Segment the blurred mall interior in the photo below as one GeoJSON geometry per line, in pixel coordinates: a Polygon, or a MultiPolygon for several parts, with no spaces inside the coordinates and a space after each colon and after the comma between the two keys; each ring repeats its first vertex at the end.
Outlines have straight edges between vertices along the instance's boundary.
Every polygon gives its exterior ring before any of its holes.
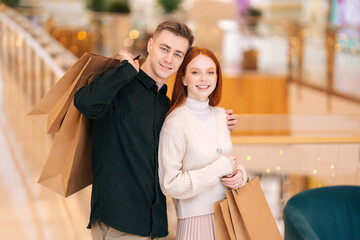
{"type": "MultiPolygon", "coordinates": [[[[86,229],[88,221],[91,189],[88,187],[66,198],[37,183],[43,166],[57,134],[47,134],[33,121],[28,117],[28,113],[52,87],[61,76],[86,52],[108,56],[122,49],[146,57],[146,45],[157,24],[166,19],[175,19],[187,23],[195,33],[195,45],[206,47],[214,51],[221,62],[224,75],[223,97],[220,106],[233,109],[238,116],[238,124],[232,134],[235,153],[252,177],[259,176],[267,200],[280,231],[284,235],[283,207],[292,196],[308,189],[339,185],[360,185],[360,2],[356,0],[172,0],[165,1],[148,0],[15,0],[0,2],[0,197],[0,239],[38,240],[91,239],[90,230],[86,229]]],[[[175,239],[176,217],[171,199],[168,199],[169,239],[175,239]]],[[[172,90],[173,77],[168,81],[169,95],[172,90]]]]}

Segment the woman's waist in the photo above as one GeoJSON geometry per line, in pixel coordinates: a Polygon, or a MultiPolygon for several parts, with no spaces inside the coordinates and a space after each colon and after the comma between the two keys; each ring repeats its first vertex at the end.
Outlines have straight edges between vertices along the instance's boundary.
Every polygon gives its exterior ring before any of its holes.
{"type": "Polygon", "coordinates": [[[225,198],[225,193],[227,189],[221,182],[213,187],[198,195],[194,197],[187,199],[174,199],[174,203],[176,208],[178,218],[180,219],[189,217],[202,215],[209,214],[214,212],[214,206],[213,208],[215,202],[225,198]]]}

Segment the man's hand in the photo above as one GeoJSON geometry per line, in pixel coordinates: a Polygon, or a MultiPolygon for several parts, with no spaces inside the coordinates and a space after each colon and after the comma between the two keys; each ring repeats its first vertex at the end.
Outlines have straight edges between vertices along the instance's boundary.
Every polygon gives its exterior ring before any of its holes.
{"type": "Polygon", "coordinates": [[[224,112],[227,114],[226,119],[227,117],[227,122],[228,128],[230,131],[234,129],[236,124],[237,124],[237,115],[233,113],[233,110],[231,109],[229,109],[224,112]]]}
{"type": "Polygon", "coordinates": [[[241,187],[244,180],[244,177],[242,171],[239,169],[237,169],[233,174],[228,177],[226,177],[222,178],[223,184],[228,187],[233,189],[237,189],[237,188],[241,187]]]}
{"type": "Polygon", "coordinates": [[[119,56],[120,62],[124,60],[126,60],[135,68],[138,73],[139,71],[140,65],[138,60],[133,61],[134,57],[131,53],[130,53],[124,50],[122,50],[119,52],[119,56]]]}

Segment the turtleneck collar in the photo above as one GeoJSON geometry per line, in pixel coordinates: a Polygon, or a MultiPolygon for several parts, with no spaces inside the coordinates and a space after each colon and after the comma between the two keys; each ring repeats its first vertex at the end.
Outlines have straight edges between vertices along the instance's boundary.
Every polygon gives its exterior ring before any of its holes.
{"type": "Polygon", "coordinates": [[[201,102],[188,97],[186,100],[185,105],[188,109],[194,112],[202,113],[208,111],[209,109],[209,100],[208,100],[205,102],[201,102]]]}

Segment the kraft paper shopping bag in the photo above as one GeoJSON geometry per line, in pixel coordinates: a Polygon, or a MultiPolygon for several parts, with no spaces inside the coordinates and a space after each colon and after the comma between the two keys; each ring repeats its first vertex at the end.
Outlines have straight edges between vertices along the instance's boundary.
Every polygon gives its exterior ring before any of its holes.
{"type": "Polygon", "coordinates": [[[233,224],[230,214],[229,209],[228,203],[227,199],[224,199],[221,203],[220,201],[220,206],[222,213],[223,219],[224,219],[228,234],[229,234],[231,240],[236,240],[233,224]]]}
{"type": "Polygon", "coordinates": [[[59,129],[65,115],[70,105],[72,99],[75,93],[80,78],[87,66],[92,55],[86,53],[73,65],[70,68],[56,83],[49,91],[32,110],[28,113],[29,117],[38,123],[43,130],[47,133],[56,133],[59,129]]]}
{"type": "MultiPolygon", "coordinates": [[[[86,118],[75,108],[72,95],[68,109],[52,146],[41,173],[38,183],[43,185],[65,197],[67,197],[91,184],[92,183],[91,164],[91,121],[86,118]]],[[[92,71],[89,70],[77,76],[78,83],[76,89],[77,90],[93,81],[101,74],[105,71],[110,70],[118,64],[118,60],[114,60],[104,61],[105,57],[93,55],[89,60],[88,66],[95,66],[92,71]]]]}
{"type": "Polygon", "coordinates": [[[105,71],[110,69],[119,64],[119,60],[112,57],[116,55],[116,54],[107,57],[90,53],[85,53],[57,82],[54,86],[29,113],[29,117],[36,121],[44,129],[46,133],[54,133],[58,132],[64,118],[78,88],[80,78],[83,76],[91,76],[95,74],[98,75],[105,71]]]}
{"type": "Polygon", "coordinates": [[[221,200],[214,203],[214,215],[215,225],[216,239],[219,240],[230,240],[230,238],[225,221],[223,217],[223,215],[220,204],[225,200],[221,200]]]}
{"type": "Polygon", "coordinates": [[[230,214],[230,217],[233,225],[233,229],[236,237],[236,239],[247,240],[248,240],[248,238],[246,234],[246,229],[245,231],[244,223],[239,210],[237,206],[233,195],[231,190],[226,192],[226,198],[230,214]]]}
{"type": "Polygon", "coordinates": [[[255,177],[242,187],[238,189],[232,191],[232,193],[244,224],[244,227],[247,234],[249,240],[281,240],[282,238],[276,223],[266,199],[261,187],[260,182],[258,177],[255,177]]]}
{"type": "Polygon", "coordinates": [[[91,169],[91,122],[84,117],[76,108],[72,101],[59,132],[56,136],[53,144],[41,173],[38,183],[43,185],[65,197],[69,196],[91,184],[92,180],[91,169]]]}

